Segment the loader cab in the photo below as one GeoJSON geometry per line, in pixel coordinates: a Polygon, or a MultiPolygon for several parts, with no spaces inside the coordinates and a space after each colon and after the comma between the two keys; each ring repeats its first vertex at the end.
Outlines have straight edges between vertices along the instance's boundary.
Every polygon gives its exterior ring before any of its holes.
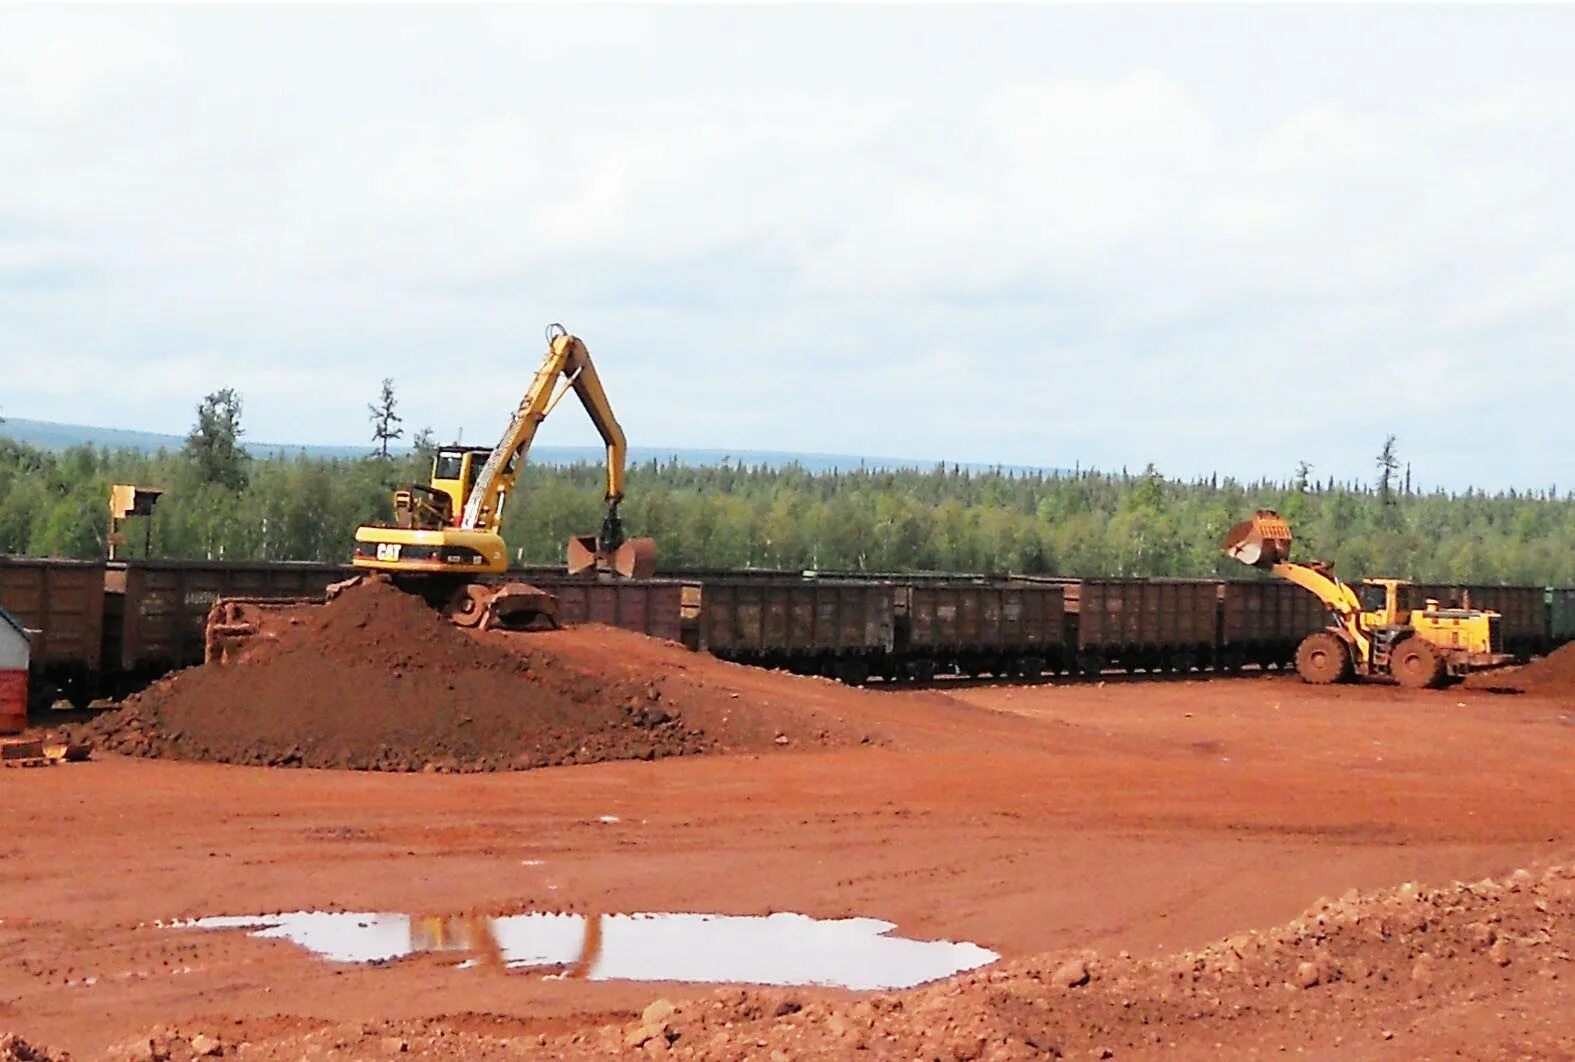
{"type": "Polygon", "coordinates": [[[452,502],[452,512],[458,514],[462,512],[481,470],[492,451],[483,447],[465,447],[457,446],[442,447],[434,457],[431,478],[431,487],[448,495],[452,502]]]}
{"type": "Polygon", "coordinates": [[[1406,580],[1386,579],[1364,579],[1355,590],[1362,606],[1364,624],[1370,628],[1396,627],[1407,624],[1412,608],[1411,600],[1413,585],[1406,580]]]}

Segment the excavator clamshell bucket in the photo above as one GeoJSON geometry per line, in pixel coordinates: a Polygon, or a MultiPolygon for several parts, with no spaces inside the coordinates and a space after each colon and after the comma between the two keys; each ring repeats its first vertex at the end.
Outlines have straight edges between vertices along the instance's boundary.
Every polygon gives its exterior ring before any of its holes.
{"type": "Polygon", "coordinates": [[[579,535],[569,539],[567,555],[567,569],[570,576],[591,572],[614,575],[623,578],[645,579],[654,576],[656,569],[656,548],[654,538],[632,538],[627,540],[609,555],[602,553],[599,539],[593,535],[579,535]]]}
{"type": "Polygon", "coordinates": [[[1222,544],[1223,552],[1249,566],[1268,568],[1289,559],[1292,536],[1288,523],[1274,511],[1264,510],[1231,528],[1222,544]]]}
{"type": "Polygon", "coordinates": [[[644,579],[651,578],[656,573],[656,545],[654,539],[647,537],[627,539],[614,553],[612,559],[612,567],[615,573],[624,578],[644,579]]]}
{"type": "Polygon", "coordinates": [[[569,539],[567,550],[567,571],[571,576],[595,571],[597,564],[598,542],[596,535],[576,535],[569,539]]]}

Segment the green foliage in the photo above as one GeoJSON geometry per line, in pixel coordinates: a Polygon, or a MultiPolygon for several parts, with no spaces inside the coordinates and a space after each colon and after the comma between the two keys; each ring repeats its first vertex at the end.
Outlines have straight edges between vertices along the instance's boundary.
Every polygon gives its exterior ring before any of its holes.
{"type": "Polygon", "coordinates": [[[198,485],[215,484],[234,491],[242,490],[247,484],[249,456],[239,443],[244,431],[240,424],[241,396],[230,387],[206,395],[197,408],[198,420],[186,438],[184,451],[191,464],[198,485]]]}
{"type": "Polygon", "coordinates": [[[378,448],[374,455],[385,461],[390,459],[389,444],[404,436],[404,429],[400,426],[403,418],[396,413],[397,402],[392,378],[383,378],[378,402],[368,404],[369,420],[372,425],[372,438],[378,448]]]}
{"type": "Polygon", "coordinates": [[[423,427],[413,436],[411,445],[414,457],[420,467],[425,467],[431,464],[432,460],[435,456],[438,448],[433,431],[430,427],[423,427]]]}
{"type": "Polygon", "coordinates": [[[1391,434],[1386,437],[1381,450],[1375,461],[1379,474],[1377,485],[1381,502],[1385,505],[1393,504],[1394,496],[1392,486],[1393,480],[1399,469],[1399,460],[1396,454],[1396,436],[1391,434]]]}
{"type": "MultiPolygon", "coordinates": [[[[1168,481],[1153,465],[1136,475],[1083,472],[1058,476],[965,471],[945,464],[926,470],[811,473],[799,467],[695,466],[651,463],[631,469],[622,513],[629,532],[657,538],[663,568],[748,566],[789,569],[979,571],[1121,576],[1247,574],[1217,550],[1226,529],[1259,506],[1288,515],[1298,536],[1298,556],[1331,559],[1347,576],[1390,575],[1438,581],[1575,584],[1575,497],[1553,491],[1419,495],[1392,488],[1385,506],[1378,487],[1317,481],[1303,467],[1288,481],[1245,484],[1212,476],[1195,482],[1168,481]]],[[[390,517],[389,484],[426,481],[430,458],[419,454],[352,460],[275,457],[250,461],[244,483],[209,476],[201,448],[151,453],[85,448],[49,453],[0,439],[0,552],[81,557],[103,556],[109,486],[116,481],[168,488],[152,518],[154,555],[180,558],[344,561],[350,554],[356,526],[390,517]]],[[[568,536],[600,528],[604,471],[596,465],[527,466],[505,514],[504,535],[520,560],[559,563],[568,536]]],[[[127,553],[140,554],[143,535],[133,527],[127,553]]]]}

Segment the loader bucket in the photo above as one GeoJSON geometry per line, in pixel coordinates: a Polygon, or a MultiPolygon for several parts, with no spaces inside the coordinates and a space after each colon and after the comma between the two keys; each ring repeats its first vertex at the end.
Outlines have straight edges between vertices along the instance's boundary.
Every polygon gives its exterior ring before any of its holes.
{"type": "Polygon", "coordinates": [[[1255,516],[1232,527],[1222,544],[1222,549],[1225,554],[1251,567],[1270,568],[1289,559],[1292,536],[1289,526],[1278,514],[1270,510],[1260,510],[1255,516]]]}

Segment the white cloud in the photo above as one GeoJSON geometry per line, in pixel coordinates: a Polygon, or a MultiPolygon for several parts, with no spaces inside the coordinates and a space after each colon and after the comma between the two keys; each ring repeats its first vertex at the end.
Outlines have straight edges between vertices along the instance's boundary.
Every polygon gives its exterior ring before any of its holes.
{"type": "MultiPolygon", "coordinates": [[[[1169,472],[1285,473],[1304,457],[1325,473],[1366,476],[1378,440],[1396,431],[1427,482],[1571,480],[1575,435],[1558,414],[1573,388],[1575,213],[1566,193],[1575,79],[1547,42],[1569,32],[1574,14],[1234,12],[590,8],[5,10],[0,35],[0,359],[8,414],[181,430],[203,390],[237,385],[255,437],[358,442],[378,379],[395,376],[409,421],[490,438],[538,356],[540,324],[561,318],[590,340],[636,443],[855,452],[1061,465],[1158,463],[1169,472]],[[1515,406],[1516,460],[1458,446],[1456,420],[1494,417],[1492,400],[1515,406]],[[1414,40],[1404,54],[1360,50],[1358,40],[1414,40]]],[[[552,441],[589,441],[590,429],[570,422],[552,441]]]]}

